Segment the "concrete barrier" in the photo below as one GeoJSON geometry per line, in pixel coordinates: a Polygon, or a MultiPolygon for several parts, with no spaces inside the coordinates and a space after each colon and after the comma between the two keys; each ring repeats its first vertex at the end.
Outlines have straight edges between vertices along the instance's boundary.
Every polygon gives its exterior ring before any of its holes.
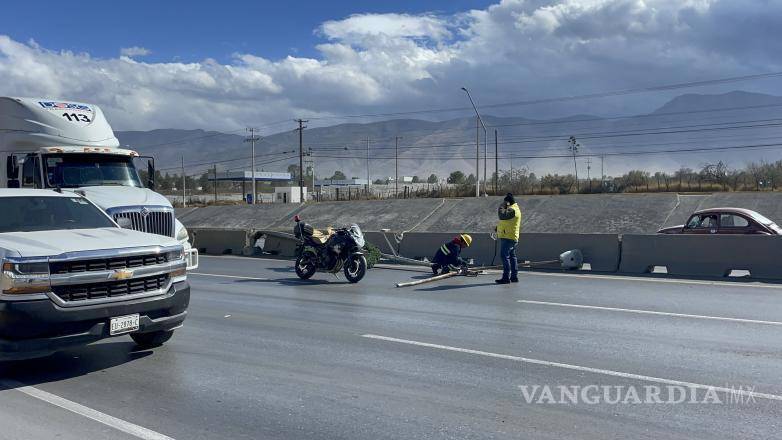
{"type": "Polygon", "coordinates": [[[692,235],[634,234],[624,234],[622,238],[622,244],[620,272],[636,274],[648,273],[656,266],[665,266],[669,274],[682,276],[725,277],[733,270],[749,271],[751,277],[762,279],[782,279],[782,237],[771,236],[719,235],[698,236],[692,235]]]}
{"type": "Polygon", "coordinates": [[[292,234],[283,233],[271,231],[255,231],[253,234],[254,237],[260,237],[261,235],[264,237],[263,248],[263,252],[284,257],[294,257],[296,248],[298,241],[292,234]]]}
{"type": "Polygon", "coordinates": [[[191,239],[194,247],[198,249],[201,253],[214,255],[231,254],[239,255],[243,254],[244,248],[253,245],[249,242],[248,231],[243,229],[222,229],[200,228],[190,229],[191,239]]]}
{"type": "Polygon", "coordinates": [[[395,234],[391,232],[386,232],[364,231],[365,239],[366,242],[378,247],[381,253],[394,255],[395,254],[399,254],[400,244],[396,242],[395,234]]]}
{"type": "MultiPolygon", "coordinates": [[[[522,232],[517,250],[517,255],[520,261],[541,261],[557,259],[561,253],[574,249],[581,250],[584,258],[584,262],[589,264],[592,271],[605,272],[616,272],[619,266],[620,257],[619,236],[615,234],[566,234],[544,233],[526,233],[522,232]]],[[[556,269],[560,267],[559,263],[548,265],[536,267],[556,269]]]]}

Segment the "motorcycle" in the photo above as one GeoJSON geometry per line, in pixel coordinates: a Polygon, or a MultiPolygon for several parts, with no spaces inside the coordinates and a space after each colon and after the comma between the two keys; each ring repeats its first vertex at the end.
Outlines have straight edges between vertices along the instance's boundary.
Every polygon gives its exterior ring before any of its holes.
{"type": "Polygon", "coordinates": [[[315,237],[315,231],[311,225],[301,221],[300,216],[295,216],[294,236],[299,240],[296,249],[295,271],[298,277],[305,280],[313,276],[318,269],[335,274],[342,270],[347,280],[352,283],[357,283],[365,276],[367,268],[367,262],[362,250],[365,243],[364,237],[358,225],[354,224],[347,227],[336,229],[324,242],[315,237]]]}

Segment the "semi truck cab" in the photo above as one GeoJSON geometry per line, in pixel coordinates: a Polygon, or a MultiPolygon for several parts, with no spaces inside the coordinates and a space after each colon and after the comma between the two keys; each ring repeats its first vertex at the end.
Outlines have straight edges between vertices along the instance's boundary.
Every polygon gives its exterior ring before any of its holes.
{"type": "Polygon", "coordinates": [[[175,217],[174,210],[168,199],[154,191],[154,158],[140,156],[136,151],[121,147],[101,109],[93,104],[38,98],[22,98],[0,97],[0,159],[5,165],[0,168],[0,188],[25,188],[56,189],[84,196],[106,212],[122,227],[175,238],[185,247],[189,270],[198,266],[198,251],[190,246],[187,229],[175,217]],[[147,160],[147,182],[141,182],[136,166],[138,160],[147,160]]]}

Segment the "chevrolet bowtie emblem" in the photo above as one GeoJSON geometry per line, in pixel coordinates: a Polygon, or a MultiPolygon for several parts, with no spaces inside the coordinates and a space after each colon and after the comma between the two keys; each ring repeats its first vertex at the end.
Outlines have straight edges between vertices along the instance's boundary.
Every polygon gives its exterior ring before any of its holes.
{"type": "Polygon", "coordinates": [[[133,270],[123,269],[116,269],[109,275],[109,279],[116,280],[124,280],[129,279],[133,277],[134,272],[133,270]]]}

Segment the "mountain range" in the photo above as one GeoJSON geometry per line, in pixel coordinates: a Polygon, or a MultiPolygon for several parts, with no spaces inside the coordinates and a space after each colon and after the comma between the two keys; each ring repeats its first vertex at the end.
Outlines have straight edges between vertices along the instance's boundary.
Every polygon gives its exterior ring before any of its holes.
{"type": "MultiPolygon", "coordinates": [[[[739,91],[716,95],[688,94],[677,96],[650,114],[606,117],[584,114],[549,120],[483,115],[488,135],[489,175],[494,169],[495,129],[497,133],[500,170],[525,167],[536,174],[574,172],[569,136],[574,136],[578,145],[576,160],[579,176],[619,175],[631,169],[670,172],[684,166],[697,169],[708,163],[724,162],[736,169],[751,161],[774,161],[782,158],[779,144],[782,134],[782,97],[739,91]]],[[[395,172],[395,141],[399,136],[399,176],[417,175],[425,178],[433,173],[442,178],[455,170],[474,174],[476,165],[476,118],[472,116],[441,121],[397,119],[366,123],[346,123],[303,130],[304,152],[311,150],[317,178],[330,177],[337,169],[350,177],[366,178],[368,154],[371,179],[393,177],[395,172]]],[[[229,133],[199,130],[160,129],[148,131],[117,131],[121,144],[156,158],[158,170],[179,175],[182,159],[188,174],[201,174],[216,163],[219,171],[250,170],[250,147],[244,131],[229,133]]],[[[268,171],[285,171],[290,164],[298,164],[299,135],[292,120],[290,130],[264,136],[256,144],[256,169],[268,171]]],[[[483,157],[484,133],[481,127],[479,153],[483,157]]]]}

